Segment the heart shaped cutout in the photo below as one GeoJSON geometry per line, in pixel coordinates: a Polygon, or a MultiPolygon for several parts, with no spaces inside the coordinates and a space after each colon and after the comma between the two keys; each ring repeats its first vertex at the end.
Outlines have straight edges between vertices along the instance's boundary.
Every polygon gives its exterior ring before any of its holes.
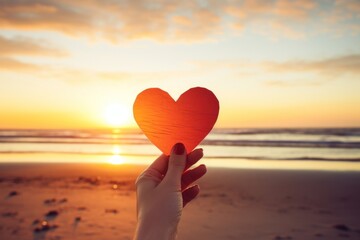
{"type": "Polygon", "coordinates": [[[205,88],[197,87],[190,89],[182,94],[176,102],[167,92],[157,88],[153,88],[147,89],[138,94],[133,106],[133,112],[135,120],[148,139],[165,154],[169,155],[174,144],[182,141],[188,153],[192,151],[207,135],[213,127],[218,117],[219,111],[219,102],[213,92],[205,88]]]}

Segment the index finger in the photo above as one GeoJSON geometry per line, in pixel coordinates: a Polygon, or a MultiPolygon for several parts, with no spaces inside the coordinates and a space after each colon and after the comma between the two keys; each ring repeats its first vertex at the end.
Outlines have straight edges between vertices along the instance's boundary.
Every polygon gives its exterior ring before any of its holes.
{"type": "Polygon", "coordinates": [[[162,175],[165,175],[166,172],[168,167],[168,162],[169,156],[165,155],[166,154],[162,154],[147,168],[154,170],[162,175]]]}
{"type": "Polygon", "coordinates": [[[184,171],[186,170],[199,161],[203,156],[203,149],[201,148],[197,149],[196,149],[192,151],[192,152],[188,154],[186,165],[184,171]]]}
{"type": "MultiPolygon", "coordinates": [[[[162,175],[165,175],[167,171],[168,165],[169,156],[162,154],[147,168],[150,169],[154,170],[162,175]]],[[[197,149],[196,149],[188,154],[184,171],[191,167],[192,166],[200,160],[203,156],[203,149],[201,148],[197,149]]]]}

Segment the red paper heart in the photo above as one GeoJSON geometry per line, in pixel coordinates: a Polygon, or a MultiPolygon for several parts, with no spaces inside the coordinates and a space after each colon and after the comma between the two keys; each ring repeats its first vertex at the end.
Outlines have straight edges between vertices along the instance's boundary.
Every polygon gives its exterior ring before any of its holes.
{"type": "Polygon", "coordinates": [[[134,117],[137,123],[149,140],[165,154],[169,155],[174,144],[181,142],[185,145],[187,152],[191,151],[203,140],[213,127],[217,119],[219,111],[219,103],[215,95],[209,89],[197,87],[190,89],[182,94],[176,102],[167,92],[157,88],[146,89],[138,95],[134,103],[133,109],[134,117]]]}

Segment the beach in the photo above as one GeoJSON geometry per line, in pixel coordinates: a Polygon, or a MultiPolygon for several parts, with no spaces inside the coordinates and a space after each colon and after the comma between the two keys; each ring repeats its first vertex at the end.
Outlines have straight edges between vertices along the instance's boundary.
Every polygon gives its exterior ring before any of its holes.
{"type": "MultiPolygon", "coordinates": [[[[178,239],[328,239],[360,239],[360,204],[360,172],[344,171],[311,171],[209,168],[207,174],[199,181],[201,192],[199,196],[185,208],[178,232],[178,239]]],[[[2,163],[0,167],[0,235],[2,239],[132,239],[136,224],[136,196],[134,183],[137,176],[146,166],[125,164],[121,165],[100,164],[30,163],[2,163]]]]}
{"type": "Polygon", "coordinates": [[[154,238],[148,228],[148,221],[164,230],[164,235],[174,233],[166,224],[178,220],[180,208],[184,205],[176,240],[328,240],[339,239],[360,240],[360,0],[281,0],[263,1],[259,0],[135,1],[113,0],[70,1],[0,0],[0,240],[130,240],[144,236],[136,233],[138,205],[140,218],[146,223],[139,225],[148,238],[154,238]],[[138,204],[135,182],[139,175],[160,156],[160,161],[141,177],[138,204]],[[179,186],[184,156],[188,155],[185,170],[191,165],[194,171],[182,174],[181,191],[179,186]],[[163,181],[157,190],[154,183],[163,181]],[[150,176],[154,182],[146,181],[150,176]]]}

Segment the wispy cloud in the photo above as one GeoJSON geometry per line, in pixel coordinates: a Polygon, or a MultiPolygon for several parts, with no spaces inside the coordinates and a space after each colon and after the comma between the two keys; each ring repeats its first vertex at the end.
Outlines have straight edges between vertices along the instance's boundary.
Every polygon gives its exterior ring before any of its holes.
{"type": "Polygon", "coordinates": [[[286,71],[297,71],[295,72],[310,71],[317,72],[327,74],[360,74],[360,55],[345,55],[347,56],[342,56],[320,60],[310,61],[289,61],[281,63],[268,62],[264,65],[271,71],[283,72],[286,71]]]}
{"type": "Polygon", "coordinates": [[[187,63],[193,68],[185,70],[171,70],[142,72],[126,71],[109,71],[82,69],[52,66],[46,66],[46,71],[42,71],[45,67],[21,62],[12,59],[0,58],[0,71],[8,71],[25,70],[24,74],[30,71],[41,79],[54,79],[72,84],[84,84],[92,82],[111,82],[115,83],[124,81],[129,82],[133,81],[137,83],[142,82],[146,82],[188,79],[194,78],[201,79],[209,79],[209,75],[218,78],[226,79],[232,82],[240,81],[247,82],[258,81],[268,86],[276,87],[320,86],[333,81],[342,81],[352,79],[360,79],[360,55],[347,55],[319,60],[291,60],[282,62],[276,61],[249,61],[245,60],[209,61],[195,61],[187,63]]]}
{"type": "Polygon", "coordinates": [[[41,69],[40,66],[34,64],[28,63],[23,62],[15,59],[10,58],[6,58],[0,57],[0,72],[12,72],[16,73],[17,71],[21,71],[25,73],[26,73],[30,71],[38,71],[41,69]]]}
{"type": "MultiPolygon", "coordinates": [[[[197,41],[211,38],[225,31],[230,27],[235,33],[239,32],[248,27],[258,29],[259,34],[295,38],[304,38],[306,27],[321,23],[334,29],[336,24],[330,24],[329,19],[334,19],[335,23],[342,20],[339,16],[347,15],[351,20],[359,21],[359,2],[355,0],[340,1],[336,0],[327,2],[306,0],[297,1],[283,0],[267,1],[263,0],[195,1],[170,1],[166,0],[150,1],[143,0],[135,1],[119,1],[105,0],[75,1],[65,0],[61,1],[51,0],[29,1],[14,0],[0,2],[0,27],[4,29],[54,31],[73,36],[85,36],[91,39],[104,38],[113,42],[145,38],[153,39],[161,41],[197,41]],[[267,31],[262,30],[265,22],[267,31]]],[[[353,23],[346,22],[346,25],[341,27],[342,30],[353,29],[353,23]]]]}
{"type": "Polygon", "coordinates": [[[23,37],[7,38],[0,35],[0,71],[4,72],[8,72],[19,73],[19,71],[26,73],[33,72],[37,72],[41,70],[41,66],[31,63],[22,61],[17,58],[23,56],[40,57],[64,57],[69,55],[67,52],[61,49],[57,48],[47,41],[43,40],[39,41],[31,38],[23,37]]]}
{"type": "Polygon", "coordinates": [[[342,56],[320,60],[310,61],[289,61],[281,63],[275,62],[269,62],[263,63],[267,72],[280,76],[280,79],[265,80],[265,84],[272,86],[319,86],[325,84],[330,81],[339,80],[347,80],[349,76],[353,79],[360,79],[360,55],[349,55],[345,56],[342,56]],[[281,76],[288,76],[291,74],[297,76],[295,77],[287,79],[281,76]]]}
{"type": "Polygon", "coordinates": [[[51,43],[47,41],[43,40],[37,40],[30,38],[23,37],[7,38],[0,35],[0,56],[42,56],[61,57],[68,56],[68,53],[55,47],[51,47],[51,43]]]}
{"type": "Polygon", "coordinates": [[[274,61],[252,61],[242,60],[220,61],[207,61],[195,62],[193,63],[197,70],[198,71],[222,71],[234,80],[251,81],[258,80],[270,86],[319,86],[325,84],[330,81],[349,79],[360,79],[360,55],[346,55],[344,56],[340,56],[318,60],[291,60],[282,62],[274,61]]]}

